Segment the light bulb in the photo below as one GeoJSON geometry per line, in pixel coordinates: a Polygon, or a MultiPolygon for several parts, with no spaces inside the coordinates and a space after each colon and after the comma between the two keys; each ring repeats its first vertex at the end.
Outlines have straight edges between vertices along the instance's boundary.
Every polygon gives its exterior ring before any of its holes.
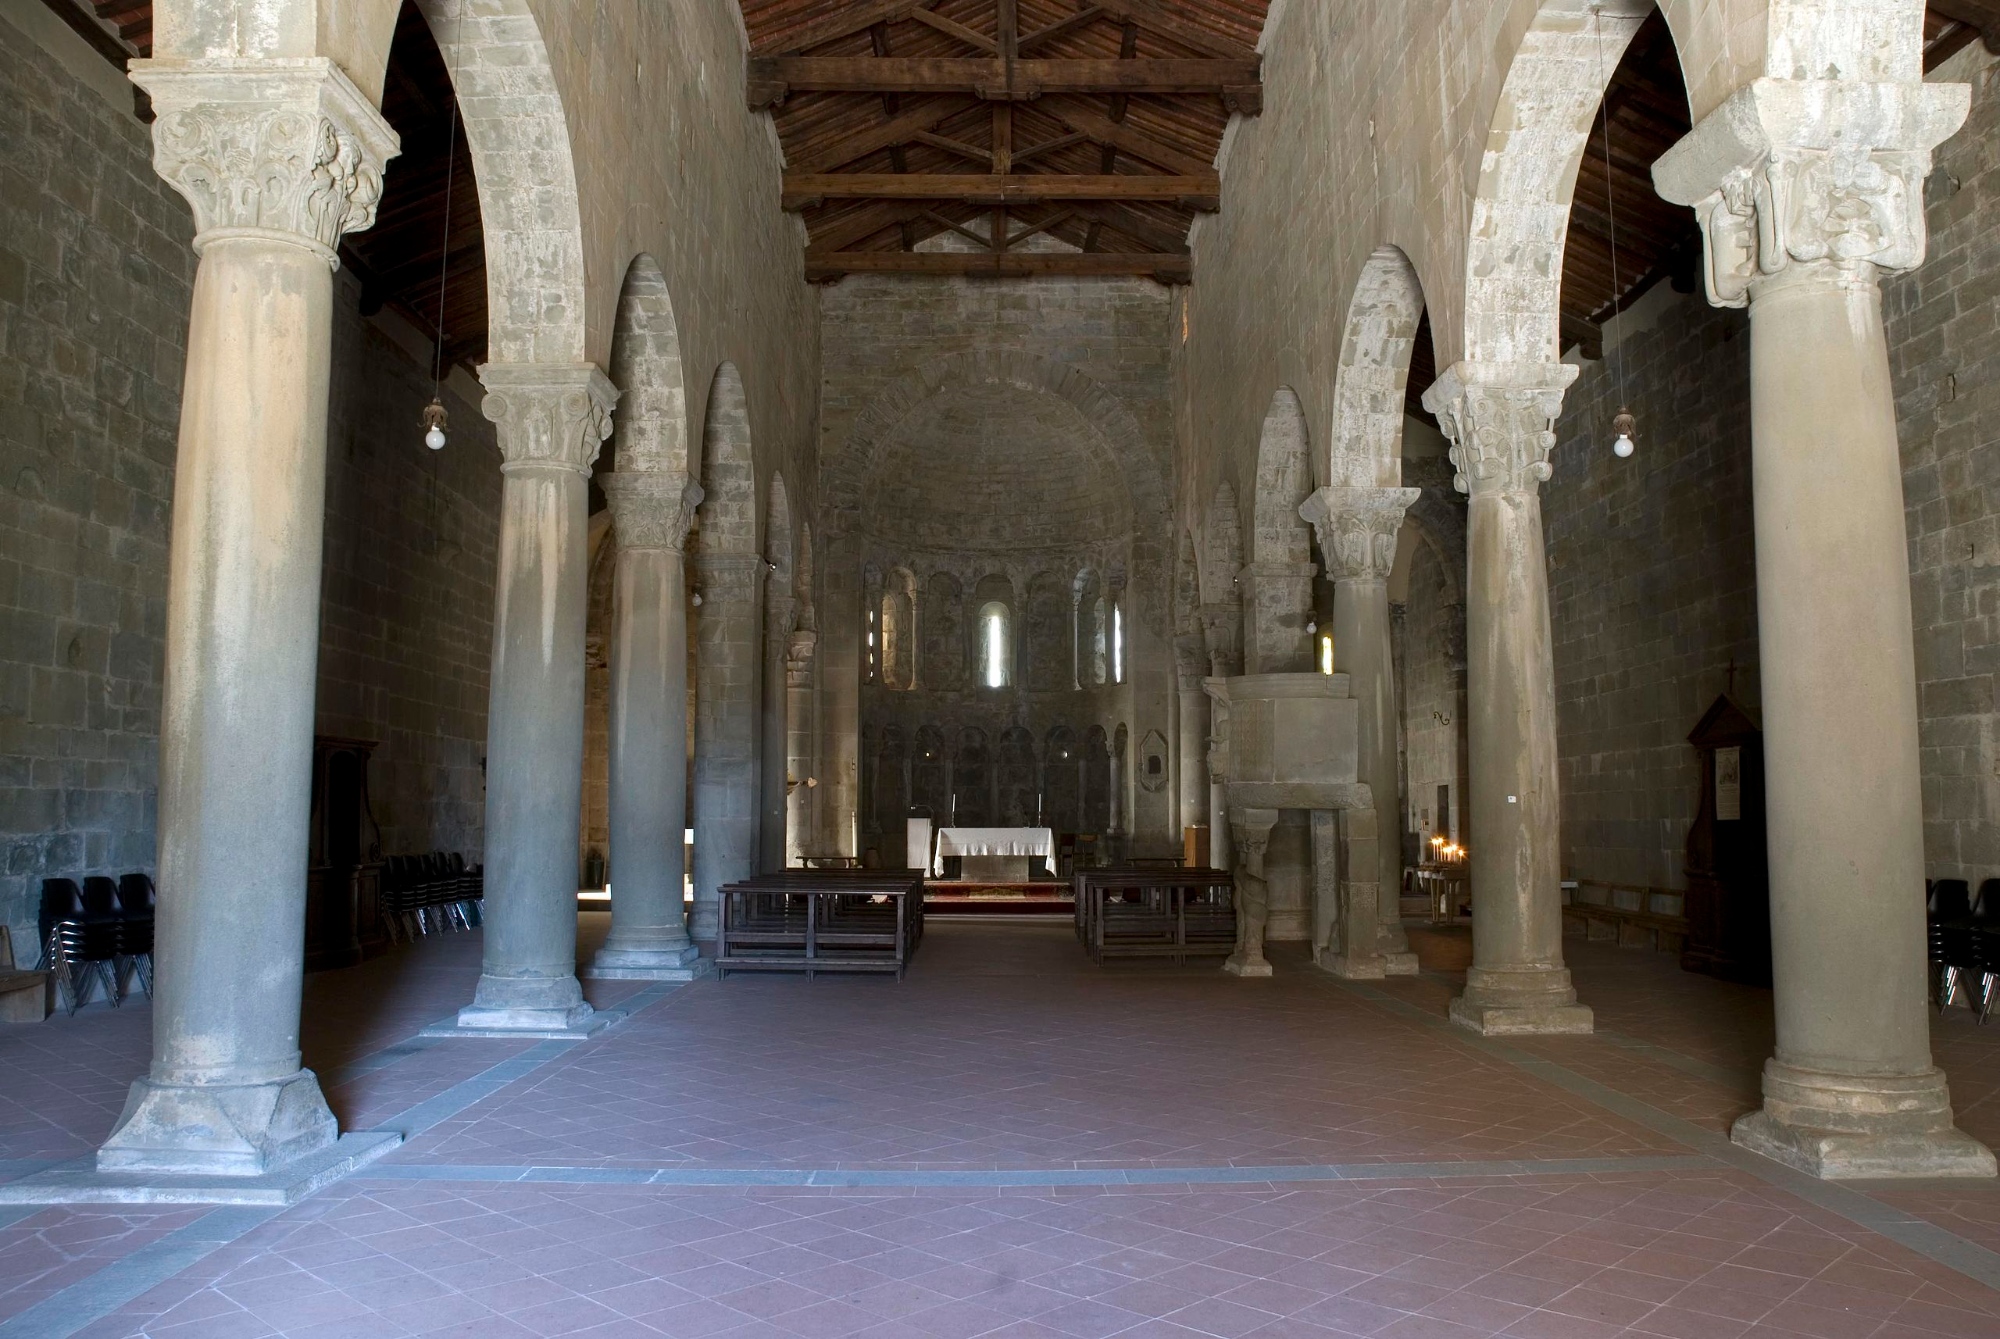
{"type": "Polygon", "coordinates": [[[424,438],[425,446],[434,451],[440,450],[446,445],[447,437],[441,427],[433,426],[426,431],[424,438]]]}
{"type": "Polygon", "coordinates": [[[426,430],[423,439],[426,446],[433,451],[441,450],[447,443],[446,429],[449,417],[439,397],[435,399],[422,410],[421,421],[426,430]]]}
{"type": "Polygon", "coordinates": [[[1613,454],[1620,459],[1630,458],[1635,450],[1636,419],[1628,408],[1622,407],[1611,423],[1615,436],[1612,445],[1613,454]]]}

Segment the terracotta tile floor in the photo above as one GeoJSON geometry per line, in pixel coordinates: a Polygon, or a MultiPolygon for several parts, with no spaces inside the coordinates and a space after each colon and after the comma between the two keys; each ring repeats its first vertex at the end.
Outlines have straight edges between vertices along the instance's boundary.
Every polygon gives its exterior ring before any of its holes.
{"type": "MultiPolygon", "coordinates": [[[[939,922],[906,981],[741,977],[672,990],[592,1042],[557,1048],[536,1068],[471,1100],[362,1175],[181,1257],[171,1252],[208,1220],[203,1209],[36,1210],[0,1224],[0,1333],[178,1336],[631,1335],[900,1339],[1210,1336],[1809,1336],[2000,1336],[2000,1272],[2000,1186],[1909,1183],[1831,1201],[1713,1153],[1730,1119],[1752,1105],[1769,1038],[1769,994],[1682,974],[1668,957],[1572,941],[1571,963],[1600,1035],[1481,1047],[1436,1024],[1464,961],[1463,932],[1414,932],[1429,972],[1357,992],[1280,953],[1275,980],[1241,983],[1206,968],[1090,967],[1065,926],[939,922]],[[1857,1203],[1944,1229],[1921,1239],[1864,1224],[1857,1203]],[[50,1327],[50,1309],[75,1301],[74,1319],[50,1327]]],[[[381,1123],[529,1050],[528,1042],[399,1043],[470,995],[478,937],[459,934],[308,980],[305,1049],[347,1126],[381,1123]]],[[[89,1151],[144,1065],[150,1019],[141,1003],[0,1032],[0,1177],[89,1151]]],[[[1933,1025],[1965,1129],[2000,1142],[2000,1027],[1976,1028],[1962,1009],[1933,1025]]],[[[592,996],[602,1006],[637,994],[627,982],[592,996]]],[[[602,916],[584,916],[583,953],[602,935],[602,916]]]]}

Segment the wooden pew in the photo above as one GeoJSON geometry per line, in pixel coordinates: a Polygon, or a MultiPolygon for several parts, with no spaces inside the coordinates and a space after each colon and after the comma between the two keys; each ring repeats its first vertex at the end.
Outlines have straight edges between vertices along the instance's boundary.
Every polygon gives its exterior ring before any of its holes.
{"type": "Polygon", "coordinates": [[[734,970],[801,971],[810,978],[820,972],[893,972],[899,980],[923,935],[923,872],[915,870],[790,869],[724,885],[720,890],[720,915],[715,963],[719,978],[734,970]]]}
{"type": "Polygon", "coordinates": [[[1079,870],[1072,879],[1077,934],[1093,961],[1101,965],[1107,957],[1167,957],[1179,964],[1191,955],[1225,956],[1234,950],[1236,928],[1233,875],[1225,871],[1204,869],[1125,867],[1079,870]]]}

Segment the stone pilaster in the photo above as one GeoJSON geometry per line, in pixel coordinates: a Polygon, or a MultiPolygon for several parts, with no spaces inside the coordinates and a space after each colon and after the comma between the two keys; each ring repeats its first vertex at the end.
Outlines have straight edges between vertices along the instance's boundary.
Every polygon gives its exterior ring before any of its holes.
{"type": "MultiPolygon", "coordinates": [[[[1320,488],[1301,508],[1301,515],[1313,527],[1335,583],[1334,641],[1336,670],[1349,674],[1350,689],[1359,704],[1360,779],[1378,797],[1376,815],[1393,814],[1398,772],[1397,732],[1399,719],[1387,585],[1404,516],[1420,495],[1419,488],[1335,487],[1320,488]]],[[[1369,840],[1375,863],[1370,877],[1382,902],[1372,922],[1387,974],[1414,974],[1418,968],[1400,919],[1402,855],[1391,824],[1382,822],[1383,833],[1369,840]]]]}
{"type": "Polygon", "coordinates": [[[1233,842],[1237,923],[1236,948],[1223,965],[1224,972],[1241,977],[1271,977],[1272,969],[1264,954],[1265,932],[1269,911],[1269,896],[1265,864],[1272,830],[1278,821],[1279,810],[1267,808],[1238,808],[1229,813],[1233,842]]]}
{"type": "Polygon", "coordinates": [[[787,686],[790,639],[795,625],[798,603],[788,584],[780,589],[774,579],[767,584],[764,610],[761,721],[760,803],[758,849],[759,868],[768,871],[784,868],[786,859],[786,833],[788,809],[787,782],[790,695],[787,686]]]}
{"type": "Polygon", "coordinates": [[[1319,569],[1312,563],[1258,562],[1245,566],[1237,576],[1243,592],[1243,651],[1246,674],[1310,671],[1313,667],[1312,638],[1306,627],[1312,618],[1312,581],[1319,569]]]}
{"type": "Polygon", "coordinates": [[[1179,753],[1177,765],[1179,820],[1182,826],[1201,825],[1211,827],[1211,859],[1214,828],[1209,809],[1209,782],[1206,759],[1209,718],[1208,700],[1200,685],[1204,672],[1205,651],[1200,633],[1185,633],[1175,639],[1178,700],[1178,727],[1179,753]]]}
{"type": "Polygon", "coordinates": [[[320,590],[333,273],[340,236],[372,224],[385,163],[399,148],[394,130],[329,60],[135,61],[131,75],[154,101],[154,167],[192,206],[200,257],[191,306],[174,491],[160,751],[157,967],[152,1061],[97,1156],[98,1169],[122,1173],[272,1175],[330,1149],[339,1133],[313,1074],[300,1066],[299,1029],[320,590]]]}
{"type": "MultiPolygon", "coordinates": [[[[787,737],[786,782],[787,787],[786,864],[793,864],[803,855],[819,853],[815,800],[820,782],[814,772],[814,742],[816,735],[814,680],[814,657],[819,635],[813,628],[796,627],[788,639],[785,662],[785,682],[787,694],[787,737]]],[[[801,623],[808,613],[802,611],[801,623]]]]}
{"type": "Polygon", "coordinates": [[[594,978],[689,980],[704,970],[687,930],[684,906],[687,718],[687,619],[683,549],[703,492],[698,484],[676,473],[619,471],[601,480],[612,517],[616,556],[610,698],[610,832],[612,871],[612,926],[586,974],[594,978]]]}
{"type": "Polygon", "coordinates": [[[462,1035],[575,1035],[601,1025],[583,999],[575,968],[577,850],[583,748],[588,476],[611,426],[618,390],[593,364],[489,364],[481,369],[484,415],[496,424],[504,477],[488,725],[484,961],[473,1003],[459,1012],[455,1029],[462,1035]]]}
{"type": "Polygon", "coordinates": [[[1469,494],[1467,604],[1471,777],[1468,799],[1475,954],[1464,993],[1450,1005],[1453,1021],[1485,1034],[1589,1032],[1592,1012],[1579,1004],[1562,956],[1556,722],[1546,561],[1538,488],[1552,473],[1548,462],[1563,391],[1578,373],[1574,366],[1461,363],[1446,371],[1423,396],[1450,441],[1457,488],[1469,494]]]}
{"type": "Polygon", "coordinates": [[[1925,998],[1924,862],[1915,667],[1900,462],[1878,276],[1920,265],[1926,245],[1922,192],[1932,148],[1961,123],[1969,100],[1963,85],[1761,80],[1743,88],[1657,163],[1654,178],[1665,198],[1694,206],[1703,228],[1711,300],[1750,308],[1753,478],[1769,837],[1776,1047],[1763,1076],[1764,1105],[1732,1127],[1734,1141],[1819,1177],[1994,1176],[1993,1154],[1956,1128],[1944,1074],[1932,1063],[1925,998]]]}

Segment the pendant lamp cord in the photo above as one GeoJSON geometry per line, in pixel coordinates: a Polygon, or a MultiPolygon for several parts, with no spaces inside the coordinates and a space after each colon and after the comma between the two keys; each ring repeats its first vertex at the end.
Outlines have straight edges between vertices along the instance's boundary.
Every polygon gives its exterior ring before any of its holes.
{"type": "MultiPolygon", "coordinates": [[[[1608,224],[1611,283],[1610,315],[1615,318],[1619,313],[1618,305],[1622,295],[1619,278],[1616,232],[1616,217],[1611,158],[1611,144],[1609,120],[1609,103],[1611,75],[1605,75],[1605,93],[1600,102],[1600,114],[1603,143],[1605,192],[1608,224]]],[[[1612,350],[1613,374],[1619,405],[1626,404],[1623,371],[1622,351],[1612,350]]],[[[1604,69],[1605,54],[1601,7],[1593,7],[1600,72],[1604,69]]]]}

